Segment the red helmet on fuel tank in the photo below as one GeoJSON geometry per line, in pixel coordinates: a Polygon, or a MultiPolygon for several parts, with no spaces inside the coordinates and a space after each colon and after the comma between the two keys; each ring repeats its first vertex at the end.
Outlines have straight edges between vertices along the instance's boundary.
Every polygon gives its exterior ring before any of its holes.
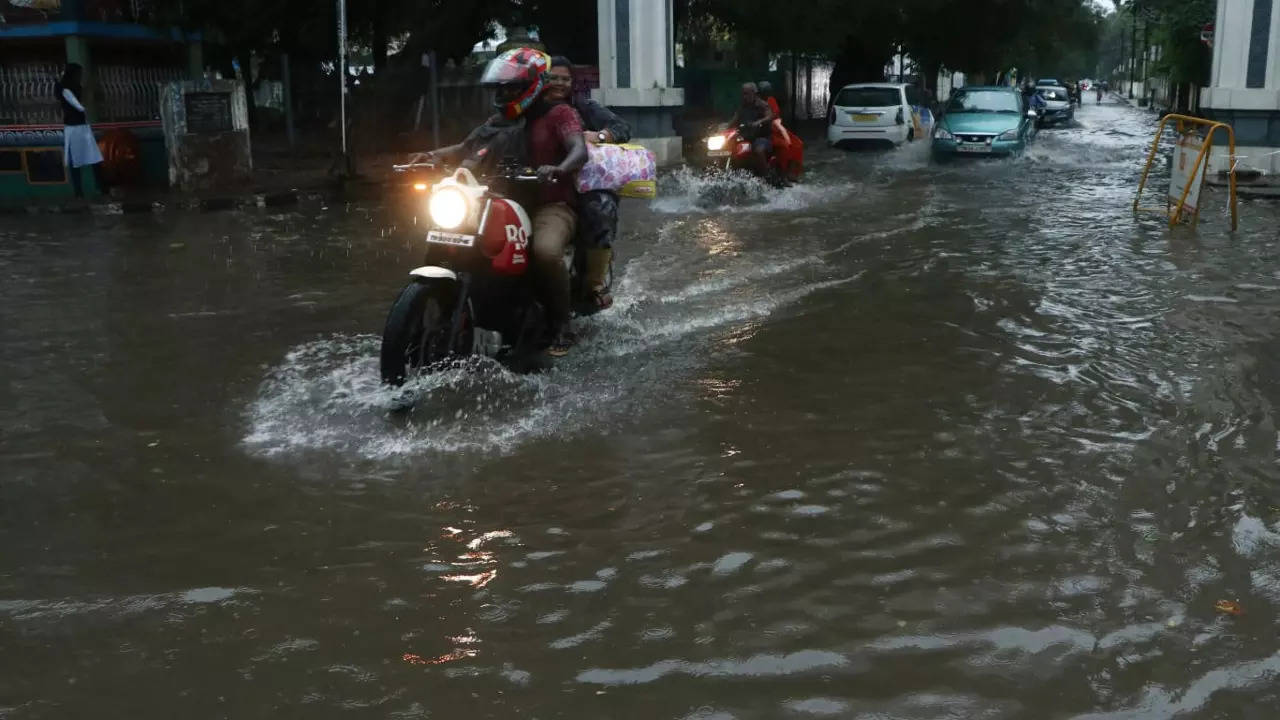
{"type": "Polygon", "coordinates": [[[515,119],[524,113],[537,98],[545,86],[544,74],[550,70],[551,58],[547,53],[533,48],[515,48],[504,52],[489,62],[480,80],[481,86],[497,88],[495,105],[506,118],[515,119]]]}

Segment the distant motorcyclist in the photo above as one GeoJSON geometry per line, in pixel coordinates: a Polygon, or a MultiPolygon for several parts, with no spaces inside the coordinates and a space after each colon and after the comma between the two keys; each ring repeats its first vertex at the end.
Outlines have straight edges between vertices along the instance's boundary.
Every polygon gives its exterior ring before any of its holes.
{"type": "Polygon", "coordinates": [[[774,93],[772,85],[770,81],[765,80],[758,83],[758,94],[769,106],[774,115],[775,120],[781,120],[781,115],[780,107],[774,93]]]}
{"type": "MultiPolygon", "coordinates": [[[[584,281],[585,300],[591,310],[602,310],[611,306],[613,301],[608,285],[613,243],[617,235],[620,201],[618,194],[610,190],[594,190],[580,194],[578,207],[579,223],[579,240],[584,248],[586,257],[584,281]]],[[[631,138],[630,125],[611,110],[584,94],[571,93],[569,101],[581,116],[584,129],[584,139],[588,144],[625,143],[631,138]]],[[[554,56],[551,60],[551,72],[556,74],[567,72],[572,76],[572,63],[565,56],[554,56]]]]}
{"type": "Polygon", "coordinates": [[[774,94],[772,84],[766,80],[758,83],[758,94],[766,101],[774,115],[771,125],[770,137],[780,172],[777,181],[782,184],[790,184],[798,175],[803,162],[803,141],[786,129],[782,120],[780,107],[774,94]]]}
{"type": "Polygon", "coordinates": [[[1023,87],[1024,100],[1028,109],[1034,110],[1038,116],[1042,116],[1047,103],[1035,86],[1028,81],[1023,87]]]}
{"type": "Polygon", "coordinates": [[[769,128],[775,116],[769,105],[758,96],[758,89],[756,83],[748,82],[742,85],[741,103],[729,123],[730,127],[740,126],[743,137],[751,143],[758,174],[762,176],[767,175],[769,164],[769,155],[772,150],[769,128]]]}

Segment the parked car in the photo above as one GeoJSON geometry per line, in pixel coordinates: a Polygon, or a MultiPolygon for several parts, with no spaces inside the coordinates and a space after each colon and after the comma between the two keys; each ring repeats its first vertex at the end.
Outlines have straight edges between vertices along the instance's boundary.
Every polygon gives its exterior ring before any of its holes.
{"type": "Polygon", "coordinates": [[[933,134],[931,151],[938,160],[960,155],[1009,155],[1023,151],[1034,134],[1035,113],[1024,106],[1021,94],[1014,88],[1003,86],[972,86],[956,90],[947,104],[933,134]]]}
{"type": "Polygon", "coordinates": [[[845,86],[836,94],[829,112],[827,137],[829,146],[841,146],[860,141],[888,142],[896,146],[915,139],[928,137],[932,127],[932,114],[924,93],[914,85],[886,83],[864,83],[845,86]]]}
{"type": "Polygon", "coordinates": [[[1047,106],[1040,112],[1039,125],[1044,126],[1074,121],[1074,102],[1068,89],[1061,86],[1042,86],[1035,90],[1044,100],[1047,106]]]}

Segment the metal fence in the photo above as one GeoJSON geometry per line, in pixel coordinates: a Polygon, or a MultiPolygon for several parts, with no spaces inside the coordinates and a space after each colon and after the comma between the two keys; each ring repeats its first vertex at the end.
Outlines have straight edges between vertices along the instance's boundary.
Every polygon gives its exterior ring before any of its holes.
{"type": "Polygon", "coordinates": [[[55,96],[55,86],[60,77],[62,66],[52,62],[30,62],[0,66],[0,125],[37,124],[53,124],[61,122],[61,110],[55,96]]]}
{"type": "Polygon", "coordinates": [[[159,120],[159,107],[161,90],[164,84],[184,79],[184,70],[178,67],[161,66],[103,65],[96,68],[98,95],[100,102],[97,115],[99,120],[109,122],[148,120],[159,120]]]}
{"type": "MultiPolygon", "coordinates": [[[[95,68],[96,90],[96,120],[107,122],[154,120],[159,118],[159,101],[161,89],[168,82],[184,79],[184,69],[177,67],[165,66],[103,65],[95,68]]],[[[62,64],[46,62],[34,62],[0,66],[0,125],[22,125],[59,124],[63,118],[54,90],[63,69],[62,64]]]]}

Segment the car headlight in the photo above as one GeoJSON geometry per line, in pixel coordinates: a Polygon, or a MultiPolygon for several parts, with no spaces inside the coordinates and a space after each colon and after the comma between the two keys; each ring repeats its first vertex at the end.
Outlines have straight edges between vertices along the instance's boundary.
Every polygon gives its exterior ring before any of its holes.
{"type": "Polygon", "coordinates": [[[723,149],[726,143],[726,138],[720,134],[706,138],[706,148],[710,151],[717,151],[723,149]]]}
{"type": "Polygon", "coordinates": [[[466,196],[459,190],[451,188],[445,188],[435,191],[430,198],[428,206],[430,217],[435,224],[442,229],[449,230],[459,227],[466,219],[468,212],[468,204],[466,196]]]}
{"type": "Polygon", "coordinates": [[[949,131],[939,125],[935,130],[934,136],[936,140],[937,139],[950,140],[955,138],[949,131]]]}
{"type": "Polygon", "coordinates": [[[1017,129],[1010,129],[997,136],[996,140],[1007,141],[1013,141],[1019,139],[1019,133],[1017,129]]]}

